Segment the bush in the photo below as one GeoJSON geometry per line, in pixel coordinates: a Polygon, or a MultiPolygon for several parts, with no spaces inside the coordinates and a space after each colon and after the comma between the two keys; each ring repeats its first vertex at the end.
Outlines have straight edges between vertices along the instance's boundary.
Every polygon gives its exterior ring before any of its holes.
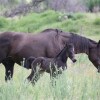
{"type": "Polygon", "coordinates": [[[0,28],[2,28],[6,26],[7,26],[8,22],[5,18],[1,17],[0,18],[0,28]]]}
{"type": "Polygon", "coordinates": [[[74,19],[77,20],[82,19],[86,17],[84,14],[80,13],[75,13],[74,15],[74,19]]]}
{"type": "Polygon", "coordinates": [[[81,13],[66,13],[66,14],[61,16],[63,19],[64,20],[68,19],[77,20],[85,18],[85,17],[86,16],[81,13]]]}
{"type": "Polygon", "coordinates": [[[94,21],[95,26],[96,25],[100,25],[100,18],[96,18],[94,21]]]}
{"type": "Polygon", "coordinates": [[[87,9],[91,12],[93,12],[94,7],[96,6],[100,6],[100,0],[85,0],[85,5],[89,8],[87,9]]]}

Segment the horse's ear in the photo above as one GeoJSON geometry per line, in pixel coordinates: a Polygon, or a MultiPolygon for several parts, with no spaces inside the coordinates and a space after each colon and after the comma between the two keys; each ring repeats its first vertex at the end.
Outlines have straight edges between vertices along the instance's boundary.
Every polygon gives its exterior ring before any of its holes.
{"type": "Polygon", "coordinates": [[[97,45],[97,47],[100,47],[100,39],[97,45]]]}

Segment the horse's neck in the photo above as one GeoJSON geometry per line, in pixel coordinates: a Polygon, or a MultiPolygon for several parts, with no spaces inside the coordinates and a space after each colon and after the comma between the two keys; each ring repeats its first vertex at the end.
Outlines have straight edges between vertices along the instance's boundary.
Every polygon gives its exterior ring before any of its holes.
{"type": "Polygon", "coordinates": [[[89,52],[89,48],[95,46],[96,44],[96,42],[87,38],[77,35],[73,35],[75,36],[71,38],[70,43],[71,41],[74,45],[75,52],[76,54],[81,53],[86,53],[88,56],[89,52]]]}
{"type": "Polygon", "coordinates": [[[88,44],[79,42],[78,43],[74,43],[74,46],[75,54],[84,53],[88,54],[89,50],[89,48],[88,44]]]}
{"type": "Polygon", "coordinates": [[[67,47],[64,47],[61,51],[56,57],[57,58],[58,58],[66,62],[68,54],[67,55],[68,51],[67,53],[67,47]]]}

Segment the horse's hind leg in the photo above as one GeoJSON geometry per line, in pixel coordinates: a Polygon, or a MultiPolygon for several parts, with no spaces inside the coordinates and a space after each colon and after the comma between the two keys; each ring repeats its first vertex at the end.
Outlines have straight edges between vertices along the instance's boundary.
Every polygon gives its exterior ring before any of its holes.
{"type": "Polygon", "coordinates": [[[6,59],[2,62],[5,67],[5,81],[10,80],[13,76],[13,71],[15,62],[10,59],[6,59]]]}

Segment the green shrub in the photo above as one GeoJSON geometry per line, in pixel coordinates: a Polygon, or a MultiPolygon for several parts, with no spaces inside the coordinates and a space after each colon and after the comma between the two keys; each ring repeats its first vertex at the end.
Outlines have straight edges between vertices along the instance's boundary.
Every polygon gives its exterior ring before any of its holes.
{"type": "Polygon", "coordinates": [[[84,14],[80,13],[75,13],[74,15],[74,19],[77,20],[82,19],[86,17],[84,14]]]}
{"type": "Polygon", "coordinates": [[[42,13],[38,14],[40,13],[36,14],[38,13],[33,13],[21,18],[22,19],[19,19],[15,22],[14,20],[15,24],[14,26],[17,28],[13,30],[20,31],[24,32],[22,31],[26,32],[24,31],[29,32],[33,32],[38,30],[42,27],[47,26],[50,24],[53,25],[51,24],[55,23],[59,21],[58,18],[58,13],[56,13],[53,11],[47,11],[42,13]]]}
{"type": "Polygon", "coordinates": [[[100,18],[96,18],[94,21],[95,26],[96,25],[100,25],[100,18]]]}
{"type": "Polygon", "coordinates": [[[69,13],[65,14],[62,14],[61,16],[62,18],[67,20],[68,19],[77,20],[85,18],[85,15],[81,13],[69,13]],[[66,17],[68,18],[65,18],[66,17]]]}
{"type": "Polygon", "coordinates": [[[12,18],[7,19],[7,18],[0,17],[0,32],[3,31],[7,31],[24,32],[30,32],[32,33],[37,32],[35,33],[43,31],[44,29],[51,28],[56,28],[61,29],[66,32],[73,32],[78,33],[82,30],[83,31],[85,35],[89,35],[90,34],[94,35],[94,33],[98,33],[99,36],[100,29],[99,24],[100,26],[99,22],[100,23],[98,16],[97,16],[94,14],[89,14],[89,15],[85,13],[84,14],[80,13],[64,13],[64,14],[59,12],[51,11],[44,11],[46,12],[38,13],[31,13],[23,17],[21,16],[22,17],[17,17],[12,19],[12,18]],[[66,15],[71,15],[70,18],[66,18],[62,20],[59,20],[59,16],[62,16],[63,19],[63,16],[68,16],[66,15]],[[95,20],[93,19],[96,18],[95,20]]]}
{"type": "Polygon", "coordinates": [[[5,18],[1,17],[0,18],[0,28],[2,28],[8,25],[8,22],[5,18]]]}

